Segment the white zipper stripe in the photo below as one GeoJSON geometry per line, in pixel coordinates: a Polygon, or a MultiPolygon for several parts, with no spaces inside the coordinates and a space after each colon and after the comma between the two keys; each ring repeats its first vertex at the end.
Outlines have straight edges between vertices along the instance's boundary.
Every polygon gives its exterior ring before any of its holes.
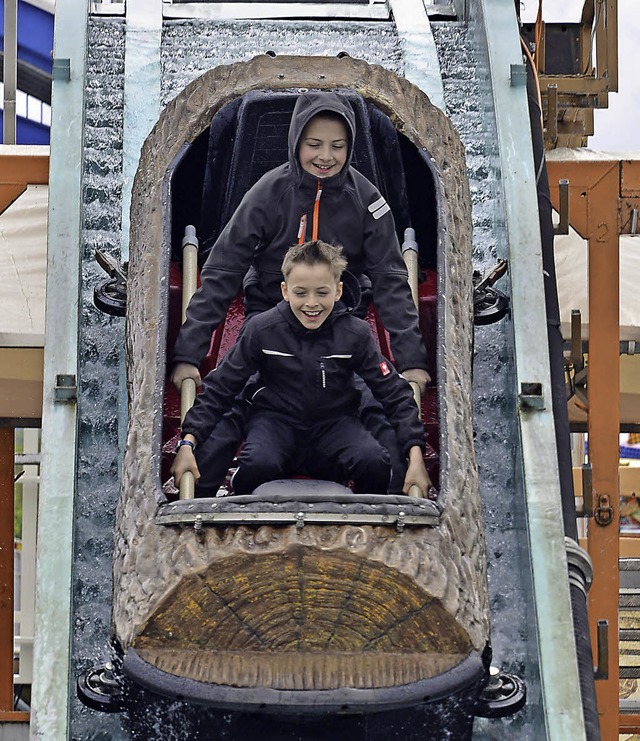
{"type": "Polygon", "coordinates": [[[262,353],[269,355],[287,357],[295,357],[293,354],[262,348],[262,353]]]}
{"type": "Polygon", "coordinates": [[[260,392],[266,388],[266,386],[261,386],[263,387],[258,388],[247,401],[251,406],[253,402],[253,401],[260,392]]]}
{"type": "Polygon", "coordinates": [[[325,359],[337,358],[340,359],[348,359],[353,357],[352,354],[332,354],[334,355],[325,356],[321,356],[325,359]]]}

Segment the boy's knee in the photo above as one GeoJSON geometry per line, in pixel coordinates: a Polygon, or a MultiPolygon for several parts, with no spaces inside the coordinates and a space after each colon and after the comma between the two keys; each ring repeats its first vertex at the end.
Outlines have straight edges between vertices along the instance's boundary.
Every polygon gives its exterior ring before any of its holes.
{"type": "Polygon", "coordinates": [[[389,454],[387,450],[373,441],[375,443],[361,447],[355,456],[351,468],[351,474],[355,477],[363,477],[388,481],[391,468],[391,462],[389,454]]]}
{"type": "Polygon", "coordinates": [[[382,466],[390,467],[391,459],[387,449],[376,441],[372,440],[370,443],[362,448],[360,457],[364,464],[364,465],[373,467],[382,466]]]}
{"type": "Polygon", "coordinates": [[[280,456],[274,451],[264,449],[262,446],[253,447],[245,444],[239,456],[239,465],[251,470],[253,475],[258,478],[265,480],[271,480],[275,478],[281,478],[286,467],[286,463],[285,456],[280,456]]]}
{"type": "Polygon", "coordinates": [[[262,484],[276,479],[283,478],[284,471],[281,465],[279,465],[268,459],[243,459],[241,455],[238,467],[232,479],[232,486],[236,494],[249,494],[262,484]]]}
{"type": "Polygon", "coordinates": [[[265,479],[280,478],[284,467],[282,463],[272,457],[256,455],[250,456],[244,456],[242,453],[239,460],[239,465],[244,466],[251,469],[257,477],[263,478],[268,477],[265,479]]]}
{"type": "Polygon", "coordinates": [[[376,460],[362,461],[362,465],[357,466],[351,476],[355,493],[363,493],[384,494],[388,493],[391,476],[391,466],[388,458],[383,457],[376,460]]]}

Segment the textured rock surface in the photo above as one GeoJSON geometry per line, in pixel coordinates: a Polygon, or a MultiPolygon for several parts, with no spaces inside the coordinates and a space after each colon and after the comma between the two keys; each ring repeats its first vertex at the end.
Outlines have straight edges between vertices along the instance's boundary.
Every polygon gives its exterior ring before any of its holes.
{"type": "Polygon", "coordinates": [[[377,561],[410,577],[421,587],[438,599],[468,633],[475,648],[482,649],[488,634],[484,541],[472,436],[471,403],[471,206],[463,147],[448,119],[415,87],[381,67],[350,59],[260,57],[250,62],[215,68],[198,79],[169,103],[144,146],[132,198],[130,275],[137,290],[129,292],[127,319],[127,346],[130,395],[130,420],[123,471],[122,494],[118,508],[114,573],[114,622],[117,635],[126,648],[165,594],[184,576],[232,553],[271,553],[294,542],[336,553],[342,552],[377,561]],[[157,527],[154,518],[160,493],[159,462],[153,444],[160,439],[160,412],[164,384],[164,315],[168,255],[157,248],[162,241],[162,183],[165,170],[180,146],[205,129],[216,109],[251,88],[351,87],[382,109],[417,147],[424,147],[433,157],[444,188],[447,233],[445,241],[443,331],[439,361],[441,391],[442,465],[441,488],[448,502],[440,527],[408,529],[400,535],[388,529],[365,527],[246,528],[207,529],[204,544],[198,543],[192,531],[157,527]]]}
{"type": "MultiPolygon", "coordinates": [[[[118,498],[121,460],[119,443],[126,421],[119,409],[120,386],[123,374],[124,321],[99,312],[93,304],[93,289],[108,277],[95,261],[96,248],[119,257],[121,233],[122,160],[124,67],[124,22],[112,21],[91,23],[88,30],[87,81],[85,96],[82,229],[81,282],[78,357],[78,427],[77,474],[74,507],[75,526],[74,531],[71,669],[73,679],[89,667],[110,659],[109,636],[112,602],[111,586],[114,512],[118,498]]],[[[87,721],[89,729],[96,725],[95,715],[79,702],[72,692],[71,716],[74,738],[93,738],[87,728],[77,731],[87,721]]],[[[119,721],[111,715],[100,719],[100,727],[114,739],[118,738],[119,721]]]]}

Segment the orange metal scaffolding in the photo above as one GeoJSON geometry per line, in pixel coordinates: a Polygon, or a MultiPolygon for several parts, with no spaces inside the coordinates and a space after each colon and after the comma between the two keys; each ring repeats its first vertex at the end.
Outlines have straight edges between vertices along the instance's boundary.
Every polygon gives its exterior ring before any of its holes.
{"type": "Polygon", "coordinates": [[[588,242],[589,325],[587,370],[589,459],[592,469],[593,518],[588,523],[588,550],[594,564],[594,579],[589,594],[589,617],[592,646],[597,647],[597,625],[605,620],[607,628],[606,647],[609,659],[607,677],[598,678],[596,689],[602,737],[606,741],[617,741],[619,732],[632,730],[640,724],[637,716],[619,716],[618,604],[619,598],[619,434],[620,430],[619,291],[619,235],[630,232],[633,210],[640,207],[640,161],[597,158],[561,159],[556,156],[547,163],[553,206],[560,211],[559,179],[569,180],[570,225],[588,242]]]}
{"type": "MultiPolygon", "coordinates": [[[[10,721],[29,722],[29,712],[14,711],[13,677],[14,673],[14,468],[15,448],[14,443],[15,427],[39,425],[42,405],[42,372],[43,352],[41,348],[0,347],[0,723],[10,721]],[[22,378],[16,379],[17,372],[22,378]]],[[[28,185],[48,184],[49,157],[43,147],[9,146],[0,148],[0,214],[25,191],[28,185]]]]}

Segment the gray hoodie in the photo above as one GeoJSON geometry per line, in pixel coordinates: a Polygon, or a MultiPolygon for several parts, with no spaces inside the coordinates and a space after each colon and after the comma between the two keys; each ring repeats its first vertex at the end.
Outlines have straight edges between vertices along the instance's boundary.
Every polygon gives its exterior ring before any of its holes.
{"type": "Polygon", "coordinates": [[[334,92],[308,92],[300,95],[293,110],[288,139],[289,151],[288,162],[266,173],[247,193],[213,246],[201,271],[201,286],[193,296],[173,351],[172,363],[184,362],[199,366],[208,350],[212,333],[222,320],[240,288],[244,288],[246,313],[252,314],[269,309],[280,301],[281,263],[287,249],[297,242],[301,219],[306,215],[307,240],[312,236],[315,202],[319,195],[317,214],[318,238],[326,242],[342,245],[349,271],[361,280],[366,275],[371,282],[373,301],[390,336],[391,347],[398,370],[427,367],[426,351],[419,331],[417,312],[413,303],[390,209],[375,186],[350,165],[355,131],[355,115],[347,99],[334,92]],[[304,127],[311,118],[322,111],[332,111],[343,117],[349,133],[349,150],[345,166],[338,174],[319,180],[301,168],[297,154],[298,144],[304,127]]]}

